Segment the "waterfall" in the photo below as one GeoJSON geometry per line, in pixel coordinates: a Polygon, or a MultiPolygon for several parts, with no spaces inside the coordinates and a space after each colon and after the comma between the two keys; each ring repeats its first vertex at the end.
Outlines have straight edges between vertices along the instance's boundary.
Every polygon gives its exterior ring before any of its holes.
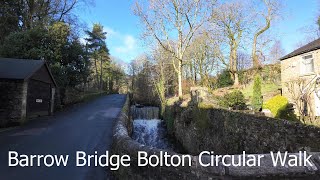
{"type": "Polygon", "coordinates": [[[142,119],[138,119],[133,121],[133,128],[134,126],[132,137],[133,139],[142,144],[157,148],[164,149],[171,149],[173,148],[171,144],[169,142],[166,136],[166,129],[164,125],[164,121],[157,119],[152,119],[148,120],[142,119]]]}
{"type": "Polygon", "coordinates": [[[137,106],[133,105],[135,106],[131,106],[131,114],[133,119],[159,119],[159,107],[155,107],[147,106],[143,107],[137,106]]]}
{"type": "Polygon", "coordinates": [[[176,146],[173,139],[168,137],[167,135],[167,131],[166,126],[164,121],[159,119],[159,107],[157,107],[145,106],[145,107],[137,105],[133,105],[135,106],[131,106],[131,113],[133,120],[133,128],[132,139],[142,144],[156,148],[169,150],[176,151],[180,151],[179,147],[176,146]]]}

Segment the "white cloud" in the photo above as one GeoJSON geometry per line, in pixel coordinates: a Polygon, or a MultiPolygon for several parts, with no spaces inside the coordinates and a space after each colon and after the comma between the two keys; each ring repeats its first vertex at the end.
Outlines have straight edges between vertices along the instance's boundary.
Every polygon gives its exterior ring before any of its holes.
{"type": "Polygon", "coordinates": [[[80,37],[79,39],[80,43],[85,45],[87,42],[85,39],[87,37],[80,37]]]}
{"type": "Polygon", "coordinates": [[[117,36],[118,32],[117,32],[113,29],[109,27],[105,27],[103,28],[105,33],[106,31],[107,33],[107,37],[111,38],[112,37],[117,36]]]}
{"type": "MultiPolygon", "coordinates": [[[[107,32],[106,38],[106,42],[112,56],[116,57],[123,60],[127,62],[134,58],[142,52],[141,48],[139,46],[139,41],[134,35],[130,34],[123,33],[111,27],[105,26],[104,27],[104,32],[107,32]]],[[[85,42],[84,36],[82,39],[79,39],[83,42],[85,42]]]]}
{"type": "Polygon", "coordinates": [[[116,47],[115,48],[115,52],[120,53],[130,53],[135,50],[136,44],[136,40],[133,36],[129,35],[125,35],[122,39],[123,43],[123,45],[116,47]]]}

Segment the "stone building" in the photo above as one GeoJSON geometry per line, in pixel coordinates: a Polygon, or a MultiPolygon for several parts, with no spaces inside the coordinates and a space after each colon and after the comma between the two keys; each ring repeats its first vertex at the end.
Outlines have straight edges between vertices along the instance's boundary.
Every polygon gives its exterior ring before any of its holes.
{"type": "Polygon", "coordinates": [[[282,92],[283,96],[287,97],[292,104],[294,104],[295,110],[298,115],[320,116],[320,39],[318,39],[292,52],[285,56],[280,59],[281,63],[281,72],[282,92]]]}
{"type": "Polygon", "coordinates": [[[32,117],[36,117],[45,115],[49,115],[53,113],[55,90],[57,86],[48,66],[45,61],[41,60],[12,59],[6,58],[0,58],[0,126],[4,126],[13,123],[21,123],[27,119],[32,117]]]}

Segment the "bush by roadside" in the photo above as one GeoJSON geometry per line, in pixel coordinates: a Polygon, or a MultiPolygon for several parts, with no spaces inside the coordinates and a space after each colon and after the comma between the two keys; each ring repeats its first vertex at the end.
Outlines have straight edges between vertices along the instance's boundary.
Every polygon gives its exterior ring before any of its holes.
{"type": "Polygon", "coordinates": [[[225,94],[224,96],[219,99],[219,105],[222,107],[227,108],[231,108],[235,110],[244,110],[246,109],[246,105],[244,96],[242,92],[238,90],[235,90],[230,93],[225,94]]]}
{"type": "Polygon", "coordinates": [[[289,109],[289,104],[288,99],[280,95],[277,95],[272,98],[265,103],[263,105],[263,109],[269,109],[274,117],[277,118],[284,119],[288,120],[297,121],[298,119],[292,110],[289,109]]]}

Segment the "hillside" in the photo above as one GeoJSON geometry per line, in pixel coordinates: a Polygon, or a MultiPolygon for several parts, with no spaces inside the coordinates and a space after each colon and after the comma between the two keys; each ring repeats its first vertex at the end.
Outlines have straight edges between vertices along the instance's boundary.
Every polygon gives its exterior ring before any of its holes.
{"type": "MultiPolygon", "coordinates": [[[[263,97],[264,102],[268,100],[274,96],[280,94],[281,82],[281,68],[279,63],[275,64],[265,65],[261,70],[260,74],[262,78],[262,87],[261,89],[263,97]]],[[[255,74],[254,70],[252,69],[247,69],[249,70],[244,70],[240,72],[240,81],[241,85],[239,87],[227,86],[229,87],[218,88],[212,91],[212,94],[215,96],[220,97],[237,89],[241,91],[244,95],[247,102],[249,105],[253,92],[253,81],[255,74]]]]}

